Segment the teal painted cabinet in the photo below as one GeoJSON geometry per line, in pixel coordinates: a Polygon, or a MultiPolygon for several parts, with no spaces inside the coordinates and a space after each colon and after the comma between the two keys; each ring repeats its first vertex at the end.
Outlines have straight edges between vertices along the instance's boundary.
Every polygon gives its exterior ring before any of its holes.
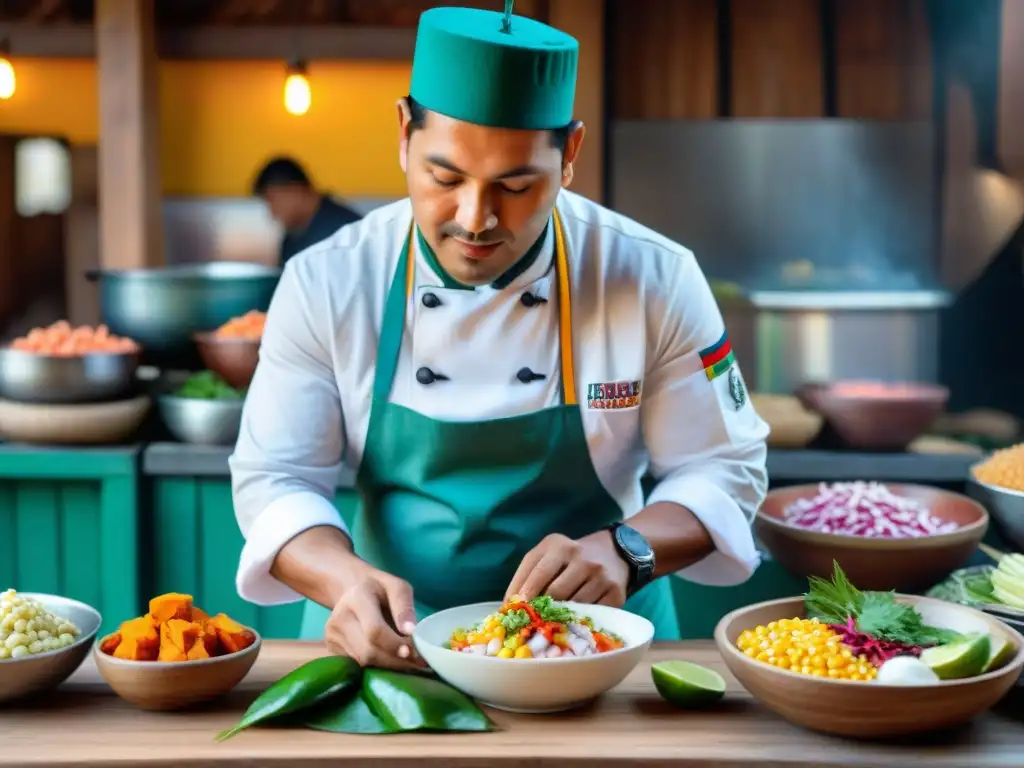
{"type": "MultiPolygon", "coordinates": [[[[151,596],[174,591],[193,595],[196,604],[209,612],[224,612],[242,623],[255,628],[265,637],[282,639],[297,638],[303,603],[264,607],[252,604],[239,597],[235,587],[235,577],[240,553],[244,542],[235,518],[229,478],[212,476],[203,477],[157,476],[150,478],[152,547],[148,592],[151,596]]],[[[335,504],[346,521],[350,522],[358,507],[358,497],[354,491],[339,491],[335,504]]]]}
{"type": "Polygon", "coordinates": [[[40,592],[66,596],[94,606],[102,614],[104,631],[137,614],[144,598],[140,593],[140,553],[147,549],[140,535],[138,485],[138,448],[124,448],[69,450],[4,445],[0,447],[0,590],[12,587],[22,592],[40,592]]]}

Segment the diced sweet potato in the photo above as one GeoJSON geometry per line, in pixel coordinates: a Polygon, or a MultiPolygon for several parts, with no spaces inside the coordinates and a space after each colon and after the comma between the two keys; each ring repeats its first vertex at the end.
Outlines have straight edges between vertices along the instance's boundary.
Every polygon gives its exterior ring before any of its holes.
{"type": "Polygon", "coordinates": [[[197,660],[210,658],[211,654],[209,654],[204,643],[198,642],[192,646],[187,655],[187,660],[197,660]]]}
{"type": "Polygon", "coordinates": [[[136,661],[153,660],[158,656],[160,644],[160,637],[157,627],[148,614],[122,623],[119,629],[120,641],[114,650],[113,655],[117,658],[136,661]]]}
{"type": "Polygon", "coordinates": [[[184,660],[192,648],[199,640],[203,632],[202,628],[199,624],[179,619],[172,619],[161,625],[160,638],[160,660],[184,660]]]}
{"type": "Polygon", "coordinates": [[[149,612],[156,624],[161,625],[173,619],[192,621],[193,599],[191,595],[175,593],[168,593],[151,599],[149,605],[149,612]]]}
{"type": "Polygon", "coordinates": [[[210,618],[208,614],[198,607],[193,604],[191,611],[191,620],[198,623],[204,623],[208,622],[210,618]]]}
{"type": "Polygon", "coordinates": [[[120,633],[113,633],[107,637],[101,642],[100,651],[108,655],[112,655],[120,643],[121,639],[120,633]]]}
{"type": "Polygon", "coordinates": [[[252,644],[255,639],[252,633],[240,624],[221,612],[210,619],[210,623],[215,629],[218,641],[226,653],[232,653],[242,650],[252,644]]]}

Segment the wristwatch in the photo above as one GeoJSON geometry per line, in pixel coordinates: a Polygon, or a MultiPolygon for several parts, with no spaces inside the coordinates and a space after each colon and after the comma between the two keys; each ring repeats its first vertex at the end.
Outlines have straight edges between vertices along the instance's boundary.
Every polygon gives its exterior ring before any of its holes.
{"type": "Polygon", "coordinates": [[[627,594],[631,595],[652,581],[655,569],[655,553],[645,537],[636,530],[620,521],[607,527],[620,556],[628,563],[630,573],[627,594]]]}

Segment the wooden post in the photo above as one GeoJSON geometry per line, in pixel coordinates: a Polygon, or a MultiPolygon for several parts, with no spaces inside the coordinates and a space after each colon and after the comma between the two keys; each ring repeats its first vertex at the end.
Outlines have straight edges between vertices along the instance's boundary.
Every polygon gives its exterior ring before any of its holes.
{"type": "Polygon", "coordinates": [[[154,15],[154,0],[97,0],[95,4],[95,26],[100,109],[99,175],[100,241],[100,263],[106,269],[130,269],[164,265],[164,244],[161,201],[162,193],[160,165],[158,78],[154,15]]]}
{"type": "Polygon", "coordinates": [[[575,118],[584,121],[586,129],[584,142],[576,167],[571,189],[601,204],[604,199],[603,179],[604,175],[605,111],[604,40],[605,0],[549,0],[549,24],[573,36],[579,41],[580,49],[575,109],[575,118]]]}

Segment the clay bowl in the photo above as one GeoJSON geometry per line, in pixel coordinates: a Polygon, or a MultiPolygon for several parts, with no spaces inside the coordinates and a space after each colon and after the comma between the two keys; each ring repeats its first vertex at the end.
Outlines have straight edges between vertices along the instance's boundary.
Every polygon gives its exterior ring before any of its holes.
{"type": "Polygon", "coordinates": [[[800,579],[812,576],[831,578],[834,560],[838,562],[852,583],[863,589],[917,592],[931,587],[968,562],[988,529],[989,517],[984,507],[966,496],[926,486],[891,484],[886,486],[894,494],[915,499],[929,508],[933,515],[943,520],[956,522],[959,527],[948,533],[911,539],[869,538],[811,531],[784,523],[784,510],[797,500],[813,498],[820,491],[817,483],[770,490],[755,518],[754,533],[774,560],[800,579]]]}
{"type": "Polygon", "coordinates": [[[1024,668],[1024,637],[1005,623],[972,608],[929,598],[898,595],[897,600],[914,605],[928,624],[962,632],[983,632],[1008,638],[1016,650],[1014,657],[1001,668],[977,677],[916,686],[902,686],[811,677],[775,667],[748,657],[736,648],[736,642],[742,631],[780,619],[805,616],[803,599],[798,597],[766,602],[739,609],[723,617],[716,627],[715,640],[724,662],[734,677],[761,704],[792,723],[823,733],[869,739],[890,738],[930,732],[962,725],[995,705],[1014,687],[1024,668]]]}
{"type": "Polygon", "coordinates": [[[915,383],[901,384],[884,384],[873,382],[840,381],[825,385],[815,384],[803,389],[801,399],[822,415],[842,441],[851,448],[867,451],[902,451],[933,424],[944,410],[949,396],[948,389],[939,386],[915,383]]]}
{"type": "Polygon", "coordinates": [[[234,338],[219,338],[211,333],[198,333],[193,336],[204,365],[209,369],[218,374],[231,386],[237,389],[246,389],[251,383],[258,361],[260,341],[234,338]]]}
{"type": "Polygon", "coordinates": [[[0,437],[13,442],[49,445],[121,444],[129,441],[142,425],[151,407],[151,400],[146,395],[131,399],[114,402],[72,405],[62,404],[31,404],[0,400],[0,437]]]}
{"type": "Polygon", "coordinates": [[[753,393],[751,397],[751,402],[758,414],[769,424],[770,432],[767,441],[769,447],[788,449],[798,449],[806,447],[821,431],[823,419],[818,413],[807,408],[798,397],[759,393],[753,393]]]}
{"type": "Polygon", "coordinates": [[[260,651],[262,640],[259,634],[248,628],[255,636],[255,641],[248,647],[238,652],[208,659],[183,662],[133,661],[116,658],[100,650],[103,643],[110,635],[101,638],[94,644],[92,655],[101,676],[119,697],[144,710],[163,711],[183,709],[213,700],[233,690],[246,676],[256,660],[260,651]]]}

